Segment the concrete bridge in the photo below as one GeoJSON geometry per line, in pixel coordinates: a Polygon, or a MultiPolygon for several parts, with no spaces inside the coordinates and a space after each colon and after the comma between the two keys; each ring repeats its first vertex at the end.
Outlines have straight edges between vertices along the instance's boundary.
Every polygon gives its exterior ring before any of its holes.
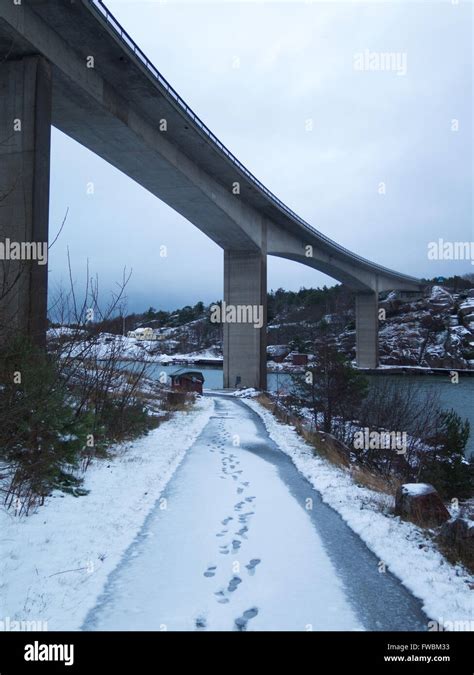
{"type": "MultiPolygon", "coordinates": [[[[356,361],[361,368],[378,366],[378,292],[393,289],[419,292],[422,282],[371,262],[343,248],[306,223],[257,180],[214,135],[178,95],[99,0],[21,0],[1,0],[0,11],[0,239],[21,242],[46,242],[48,238],[51,124],[97,154],[176,210],[218,244],[224,250],[224,299],[227,305],[263,306],[266,315],[266,258],[272,255],[294,260],[328,274],[356,291],[356,361]]],[[[0,302],[2,321],[41,343],[45,339],[47,308],[47,266],[30,263],[10,262],[4,266],[0,286],[10,289],[0,302]],[[7,284],[18,275],[15,285],[7,284]]],[[[251,323],[225,323],[224,328],[224,385],[234,386],[239,377],[243,386],[266,387],[266,324],[258,329],[251,323]]]]}

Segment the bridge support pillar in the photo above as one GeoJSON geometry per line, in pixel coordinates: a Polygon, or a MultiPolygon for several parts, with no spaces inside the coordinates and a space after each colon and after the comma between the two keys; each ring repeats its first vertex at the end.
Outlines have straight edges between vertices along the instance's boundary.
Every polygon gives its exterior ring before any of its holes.
{"type": "Polygon", "coordinates": [[[51,112],[52,92],[50,63],[40,56],[34,56],[0,63],[0,319],[0,340],[6,340],[8,336],[20,334],[28,336],[37,344],[45,345],[47,322],[47,252],[49,207],[51,112]]]}
{"type": "Polygon", "coordinates": [[[224,388],[243,387],[252,387],[266,390],[266,341],[267,307],[266,254],[258,251],[224,251],[224,302],[222,308],[224,368],[224,388]]]}
{"type": "Polygon", "coordinates": [[[379,362],[378,349],[378,293],[374,292],[367,293],[358,293],[356,296],[356,358],[357,366],[363,368],[376,368],[379,362]]]}

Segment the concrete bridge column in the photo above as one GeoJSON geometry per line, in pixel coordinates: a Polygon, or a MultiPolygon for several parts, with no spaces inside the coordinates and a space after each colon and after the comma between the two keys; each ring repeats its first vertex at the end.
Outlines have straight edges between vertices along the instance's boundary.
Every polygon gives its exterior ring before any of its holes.
{"type": "Polygon", "coordinates": [[[0,63],[0,339],[6,339],[7,334],[24,334],[40,345],[45,343],[47,322],[47,264],[39,264],[40,258],[47,252],[49,207],[50,171],[51,106],[52,96],[50,64],[40,55],[0,63]],[[15,244],[22,244],[20,260],[4,260],[12,255],[15,244]]]}
{"type": "Polygon", "coordinates": [[[358,293],[356,297],[356,358],[357,366],[363,368],[376,368],[379,362],[378,349],[378,293],[374,292],[358,293]]]}
{"type": "Polygon", "coordinates": [[[224,388],[239,386],[266,389],[266,347],[267,301],[266,255],[259,252],[249,251],[226,251],[224,253],[224,290],[223,319],[224,388]],[[231,314],[235,312],[233,321],[231,314]]]}

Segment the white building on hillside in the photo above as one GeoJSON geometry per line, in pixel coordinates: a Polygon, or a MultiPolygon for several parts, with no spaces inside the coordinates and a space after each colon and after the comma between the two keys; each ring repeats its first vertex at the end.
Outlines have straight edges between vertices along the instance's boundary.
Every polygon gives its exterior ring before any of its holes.
{"type": "Polygon", "coordinates": [[[130,338],[134,338],[138,340],[157,340],[154,330],[149,327],[144,328],[138,328],[133,331],[129,331],[127,335],[130,338]]]}

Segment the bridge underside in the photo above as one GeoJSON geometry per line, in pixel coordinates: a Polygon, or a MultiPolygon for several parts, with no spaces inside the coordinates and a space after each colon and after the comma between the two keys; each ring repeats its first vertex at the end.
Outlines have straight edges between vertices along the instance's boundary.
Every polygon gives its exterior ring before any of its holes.
{"type": "MultiPolygon", "coordinates": [[[[224,323],[224,386],[266,387],[266,255],[270,254],[294,260],[332,276],[356,290],[357,363],[362,367],[377,366],[377,300],[379,291],[390,289],[420,290],[420,281],[379,266],[349,252],[309,226],[271,195],[223,151],[150,71],[109,24],[105,23],[86,0],[67,3],[56,0],[23,0],[20,6],[5,2],[0,5],[0,194],[0,237],[20,243],[45,243],[48,239],[50,132],[52,124],[126,174],[192,222],[224,250],[224,301],[230,305],[252,307],[263,317],[263,321],[224,323]],[[94,66],[88,67],[90,56],[94,57],[94,66]]],[[[47,266],[30,260],[13,260],[3,264],[0,275],[0,330],[26,334],[40,344],[45,342],[47,302],[47,266]]]]}

